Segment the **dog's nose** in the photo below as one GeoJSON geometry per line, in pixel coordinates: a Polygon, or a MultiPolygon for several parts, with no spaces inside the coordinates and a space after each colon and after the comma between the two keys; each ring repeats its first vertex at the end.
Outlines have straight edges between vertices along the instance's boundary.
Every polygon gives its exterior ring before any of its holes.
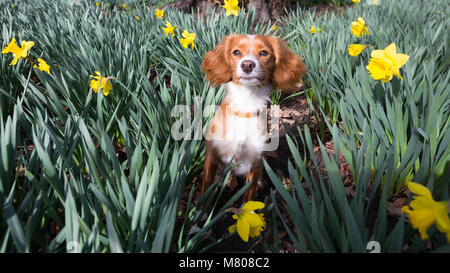
{"type": "Polygon", "coordinates": [[[242,70],[247,73],[253,72],[252,71],[255,67],[256,66],[255,62],[254,62],[251,60],[244,60],[243,62],[242,60],[241,66],[242,70]]]}

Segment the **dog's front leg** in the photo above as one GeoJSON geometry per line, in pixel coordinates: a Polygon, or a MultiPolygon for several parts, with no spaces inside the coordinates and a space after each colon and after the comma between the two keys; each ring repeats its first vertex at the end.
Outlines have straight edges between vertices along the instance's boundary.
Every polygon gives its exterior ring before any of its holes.
{"type": "Polygon", "coordinates": [[[218,167],[218,163],[217,158],[214,158],[214,152],[209,141],[207,141],[206,146],[206,152],[204,166],[204,172],[202,184],[201,194],[203,195],[203,194],[209,187],[214,181],[217,171],[218,167]]]}
{"type": "Polygon", "coordinates": [[[246,202],[254,200],[255,196],[256,196],[256,192],[259,179],[262,177],[262,160],[259,161],[259,162],[253,165],[249,173],[246,178],[246,183],[252,183],[244,194],[243,199],[246,202]]]}

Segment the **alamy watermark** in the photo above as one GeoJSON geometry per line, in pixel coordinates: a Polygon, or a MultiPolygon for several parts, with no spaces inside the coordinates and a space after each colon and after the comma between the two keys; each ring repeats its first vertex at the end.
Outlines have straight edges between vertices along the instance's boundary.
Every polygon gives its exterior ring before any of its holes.
{"type": "Polygon", "coordinates": [[[66,249],[67,253],[81,253],[81,247],[79,242],[75,241],[68,241],[66,245],[66,249]]]}
{"type": "Polygon", "coordinates": [[[368,253],[381,253],[381,246],[379,242],[377,241],[369,241],[366,246],[366,251],[367,249],[368,253]]]}

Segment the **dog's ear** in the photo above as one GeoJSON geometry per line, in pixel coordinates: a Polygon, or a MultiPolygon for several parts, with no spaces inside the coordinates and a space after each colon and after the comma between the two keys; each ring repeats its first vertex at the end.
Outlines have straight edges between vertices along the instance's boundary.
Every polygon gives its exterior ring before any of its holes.
{"type": "Polygon", "coordinates": [[[287,48],[286,43],[282,40],[274,37],[270,37],[270,39],[275,56],[275,67],[273,76],[273,80],[274,84],[282,90],[287,91],[292,91],[296,89],[296,84],[300,82],[301,78],[306,72],[306,68],[302,62],[300,57],[292,52],[287,48]]]}
{"type": "Polygon", "coordinates": [[[232,38],[231,36],[228,36],[223,39],[221,43],[216,46],[216,48],[208,52],[204,57],[203,62],[201,66],[202,71],[206,74],[206,79],[214,85],[219,85],[231,81],[232,77],[232,70],[229,65],[226,48],[227,50],[227,45],[232,38]]]}

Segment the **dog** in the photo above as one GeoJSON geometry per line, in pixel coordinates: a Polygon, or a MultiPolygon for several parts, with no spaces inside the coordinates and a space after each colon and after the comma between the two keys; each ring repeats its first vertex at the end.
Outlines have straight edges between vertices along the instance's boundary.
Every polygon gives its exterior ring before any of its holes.
{"type": "Polygon", "coordinates": [[[247,202],[254,199],[256,194],[256,187],[262,176],[263,165],[262,161],[264,146],[268,138],[267,126],[263,126],[265,119],[260,115],[270,101],[269,95],[275,87],[285,91],[293,91],[303,75],[307,72],[299,56],[290,51],[283,40],[271,36],[234,34],[226,37],[211,51],[205,55],[201,66],[202,71],[206,74],[206,78],[213,86],[225,84],[226,88],[226,94],[221,104],[210,123],[207,133],[203,180],[201,191],[202,195],[214,181],[217,173],[229,164],[240,163],[233,167],[228,186],[237,185],[236,176],[245,177],[245,183],[253,182],[244,194],[243,200],[247,202]]]}

